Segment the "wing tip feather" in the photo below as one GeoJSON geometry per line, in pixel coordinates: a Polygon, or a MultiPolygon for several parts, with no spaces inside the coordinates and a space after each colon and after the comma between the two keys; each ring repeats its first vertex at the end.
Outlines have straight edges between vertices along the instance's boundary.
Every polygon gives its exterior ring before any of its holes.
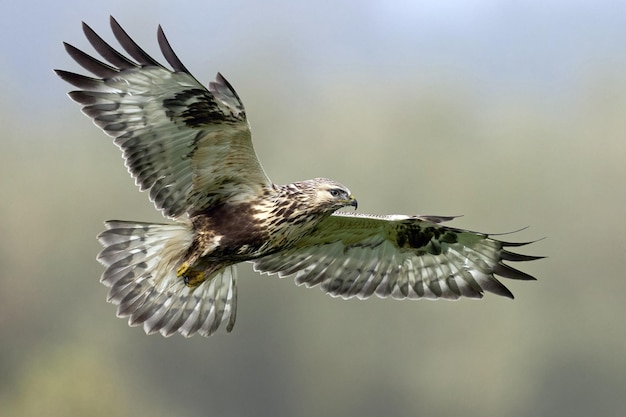
{"type": "Polygon", "coordinates": [[[124,50],[132,57],[138,61],[141,65],[148,66],[163,67],[160,63],[153,58],[138,45],[122,27],[116,19],[111,14],[110,19],[110,23],[111,29],[115,37],[124,50]]]}
{"type": "Polygon", "coordinates": [[[159,23],[157,30],[157,39],[161,52],[167,61],[172,67],[176,72],[183,72],[191,75],[189,70],[185,66],[175,53],[168,40],[161,25],[159,23]]]}
{"type": "Polygon", "coordinates": [[[506,278],[518,280],[531,281],[536,281],[537,279],[531,275],[509,266],[501,262],[494,267],[493,274],[501,276],[506,278]]]}

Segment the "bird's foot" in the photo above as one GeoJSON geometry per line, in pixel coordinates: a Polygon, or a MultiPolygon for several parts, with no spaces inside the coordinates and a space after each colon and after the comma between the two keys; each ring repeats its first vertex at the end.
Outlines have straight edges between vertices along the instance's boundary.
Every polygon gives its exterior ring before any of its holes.
{"type": "Polygon", "coordinates": [[[195,287],[199,285],[203,282],[205,281],[205,272],[203,271],[191,271],[186,274],[183,277],[186,286],[191,287],[195,287]]]}
{"type": "Polygon", "coordinates": [[[185,262],[176,270],[177,277],[182,277],[186,286],[191,287],[195,287],[201,284],[205,279],[205,272],[201,270],[193,270],[187,262],[185,262]]]}
{"type": "Polygon", "coordinates": [[[190,266],[187,262],[183,262],[181,266],[177,269],[176,273],[177,277],[180,277],[185,275],[188,271],[190,267],[190,266]]]}

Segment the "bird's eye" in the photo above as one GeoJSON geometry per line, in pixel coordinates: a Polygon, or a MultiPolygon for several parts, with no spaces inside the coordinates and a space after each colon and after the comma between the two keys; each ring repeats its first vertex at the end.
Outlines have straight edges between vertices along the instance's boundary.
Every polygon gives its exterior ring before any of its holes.
{"type": "Polygon", "coordinates": [[[338,197],[342,194],[342,190],[338,189],[334,188],[336,189],[333,189],[329,190],[329,193],[334,197],[338,197]]]}

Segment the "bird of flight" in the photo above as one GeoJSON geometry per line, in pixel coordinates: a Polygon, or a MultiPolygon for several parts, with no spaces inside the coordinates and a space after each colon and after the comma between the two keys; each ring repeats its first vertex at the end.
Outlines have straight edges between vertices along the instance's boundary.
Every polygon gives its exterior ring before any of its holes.
{"type": "Polygon", "coordinates": [[[83,22],[84,35],[105,63],[68,44],[63,45],[70,56],[94,77],[55,69],[56,74],[79,90],[69,92],[70,98],[82,105],[82,111],[120,147],[128,170],[141,190],[148,191],[152,202],[172,222],[155,224],[133,221],[106,221],[106,230],[97,237],[104,247],[97,258],[106,268],[100,281],[109,288],[108,301],[118,306],[118,317],[129,317],[129,325],[142,325],[146,333],[211,336],[223,323],[229,333],[235,324],[237,299],[236,264],[250,261],[257,272],[282,276],[294,275],[297,285],[318,286],[332,296],[366,299],[372,295],[402,299],[435,299],[482,298],[484,291],[511,298],[513,294],[494,276],[531,281],[533,277],[509,266],[504,261],[527,261],[541,258],[515,253],[507,248],[529,244],[499,241],[488,235],[440,225],[453,217],[393,215],[379,216],[336,211],[347,206],[357,207],[357,201],[346,186],[330,179],[318,178],[278,186],[269,180],[255,154],[244,107],[237,93],[220,73],[206,88],[192,76],[173,51],[160,26],[157,32],[159,47],[172,69],[168,69],[143,51],[111,16],[112,33],[128,56],[118,52],[83,22]]]}

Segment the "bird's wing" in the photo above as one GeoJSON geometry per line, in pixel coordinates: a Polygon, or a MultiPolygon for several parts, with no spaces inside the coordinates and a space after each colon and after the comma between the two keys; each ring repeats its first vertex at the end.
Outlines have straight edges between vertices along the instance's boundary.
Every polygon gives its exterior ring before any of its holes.
{"type": "Polygon", "coordinates": [[[320,284],[322,289],[333,296],[367,298],[373,294],[383,297],[390,296],[397,299],[457,299],[461,297],[481,298],[485,291],[512,298],[512,294],[495,276],[532,281],[533,277],[507,265],[502,261],[527,261],[541,258],[510,252],[507,247],[522,246],[531,242],[513,243],[500,241],[483,234],[438,225],[452,217],[387,215],[377,216],[347,213],[336,213],[321,223],[315,231],[298,242],[293,248],[255,260],[254,267],[259,272],[284,276],[295,274],[295,280],[298,285],[314,286],[320,284]]]}
{"type": "Polygon", "coordinates": [[[207,90],[191,75],[172,50],[161,28],[158,28],[158,40],[162,53],[174,70],[167,69],[143,51],[111,16],[111,27],[119,43],[132,59],[115,50],[83,22],[84,33],[93,47],[109,64],[100,61],[66,43],[66,51],[80,65],[95,75],[95,78],[60,70],[55,71],[61,78],[79,89],[68,94],[71,98],[83,105],[82,111],[109,135],[115,138],[115,144],[122,149],[127,168],[141,190],[149,190],[150,198],[166,217],[176,218],[188,212],[197,212],[218,202],[250,193],[258,194],[262,188],[271,184],[260,164],[253,148],[250,131],[243,105],[234,89],[219,73],[207,90]]]}

